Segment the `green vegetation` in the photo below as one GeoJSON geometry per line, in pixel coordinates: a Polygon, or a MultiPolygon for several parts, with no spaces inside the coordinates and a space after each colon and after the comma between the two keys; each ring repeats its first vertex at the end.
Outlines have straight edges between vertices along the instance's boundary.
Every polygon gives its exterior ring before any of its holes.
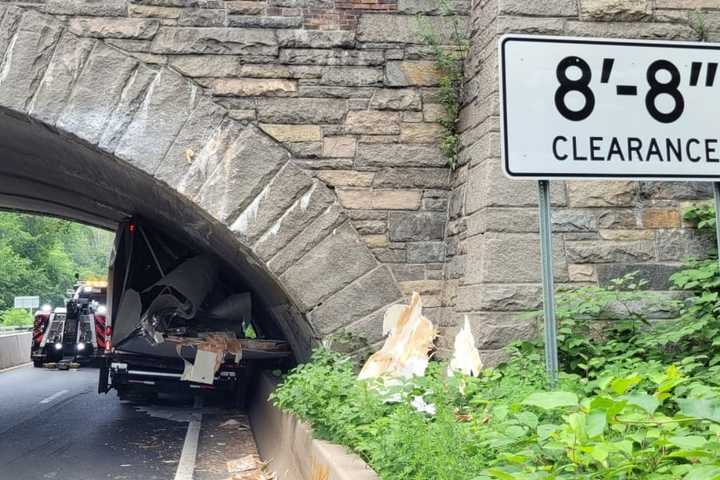
{"type": "Polygon", "coordinates": [[[42,303],[49,303],[55,306],[61,305],[67,289],[72,287],[77,272],[81,278],[105,278],[113,237],[112,233],[71,222],[53,218],[14,213],[0,213],[0,311],[3,325],[24,325],[28,320],[27,313],[12,309],[14,296],[39,295],[42,303]]]}
{"type": "MultiPolygon", "coordinates": [[[[390,386],[356,380],[357,365],[341,354],[322,349],[316,352],[312,361],[291,371],[272,397],[275,404],[312,424],[316,436],[345,445],[362,456],[386,480],[463,480],[604,479],[699,480],[720,479],[720,272],[715,260],[693,262],[670,278],[676,288],[689,292],[689,298],[674,302],[645,290],[646,284],[631,273],[606,287],[584,287],[558,293],[559,357],[562,370],[556,391],[547,391],[541,341],[517,343],[509,348],[510,360],[497,368],[484,369],[480,378],[457,375],[447,377],[444,362],[432,362],[426,376],[390,386]],[[675,320],[651,321],[649,313],[666,310],[675,320]]],[[[695,212],[698,223],[710,218],[711,214],[695,212]]]]}
{"type": "Polygon", "coordinates": [[[458,164],[458,157],[461,147],[459,127],[458,123],[464,90],[464,66],[470,47],[470,42],[460,18],[455,14],[447,0],[441,0],[442,12],[444,16],[453,16],[452,28],[449,34],[449,45],[444,45],[437,32],[433,30],[427,19],[419,14],[417,18],[420,36],[424,43],[431,47],[437,68],[440,74],[439,89],[439,100],[445,109],[445,114],[439,121],[443,129],[443,136],[440,145],[441,150],[448,160],[448,166],[454,170],[458,164]]]}

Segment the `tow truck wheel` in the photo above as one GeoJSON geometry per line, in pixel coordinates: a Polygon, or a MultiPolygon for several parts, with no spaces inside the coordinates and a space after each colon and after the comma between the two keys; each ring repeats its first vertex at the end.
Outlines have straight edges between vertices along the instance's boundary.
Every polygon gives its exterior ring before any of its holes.
{"type": "Polygon", "coordinates": [[[43,366],[42,360],[38,359],[33,359],[33,367],[36,368],[42,368],[43,366]]]}

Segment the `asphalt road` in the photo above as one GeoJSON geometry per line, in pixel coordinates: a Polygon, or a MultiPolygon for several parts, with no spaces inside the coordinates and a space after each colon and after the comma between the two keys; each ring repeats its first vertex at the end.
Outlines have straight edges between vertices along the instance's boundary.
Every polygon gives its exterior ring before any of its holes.
{"type": "MultiPolygon", "coordinates": [[[[195,435],[207,443],[216,437],[202,425],[203,412],[207,424],[218,425],[218,421],[233,417],[242,418],[238,412],[196,408],[184,401],[161,400],[151,405],[141,406],[119,401],[114,392],[104,395],[96,394],[98,370],[88,368],[66,371],[39,369],[28,366],[0,373],[0,478],[12,480],[97,480],[102,479],[135,480],[213,480],[221,477],[200,472],[191,474],[197,464],[204,465],[203,472],[211,472],[206,463],[214,461],[217,473],[225,470],[226,455],[215,455],[215,459],[199,458],[193,452],[203,452],[216,445],[198,445],[183,452],[190,419],[200,423],[202,435],[195,435]]],[[[252,440],[247,453],[255,452],[252,440]]],[[[226,470],[222,478],[229,477],[226,470]]]]}

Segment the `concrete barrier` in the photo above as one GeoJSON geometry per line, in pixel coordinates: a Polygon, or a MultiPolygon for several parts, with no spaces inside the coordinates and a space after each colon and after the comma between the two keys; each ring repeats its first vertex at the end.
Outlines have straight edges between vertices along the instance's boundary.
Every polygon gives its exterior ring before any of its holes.
{"type": "Polygon", "coordinates": [[[10,334],[0,336],[0,370],[27,363],[31,361],[31,350],[32,332],[24,332],[20,333],[10,334]]]}
{"type": "Polygon", "coordinates": [[[277,474],[279,480],[379,480],[377,474],[358,456],[349,452],[343,447],[313,438],[310,427],[293,416],[282,412],[266,400],[277,384],[277,380],[268,373],[263,373],[258,384],[256,394],[249,411],[251,424],[259,452],[263,460],[269,462],[270,469],[277,474]]]}

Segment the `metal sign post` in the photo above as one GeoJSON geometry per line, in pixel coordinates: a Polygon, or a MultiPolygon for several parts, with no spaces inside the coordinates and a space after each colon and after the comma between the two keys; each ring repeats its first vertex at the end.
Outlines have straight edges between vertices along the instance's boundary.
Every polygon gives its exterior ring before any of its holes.
{"type": "Polygon", "coordinates": [[[541,248],[541,257],[542,275],[544,299],[543,303],[544,315],[545,362],[549,380],[550,388],[556,388],[558,372],[557,327],[555,312],[554,285],[553,267],[551,207],[550,194],[550,182],[546,180],[539,180],[538,184],[539,190],[539,217],[541,248]]]}
{"type": "Polygon", "coordinates": [[[714,200],[715,207],[716,231],[716,240],[718,252],[718,261],[720,264],[720,182],[713,182],[714,200]]]}

